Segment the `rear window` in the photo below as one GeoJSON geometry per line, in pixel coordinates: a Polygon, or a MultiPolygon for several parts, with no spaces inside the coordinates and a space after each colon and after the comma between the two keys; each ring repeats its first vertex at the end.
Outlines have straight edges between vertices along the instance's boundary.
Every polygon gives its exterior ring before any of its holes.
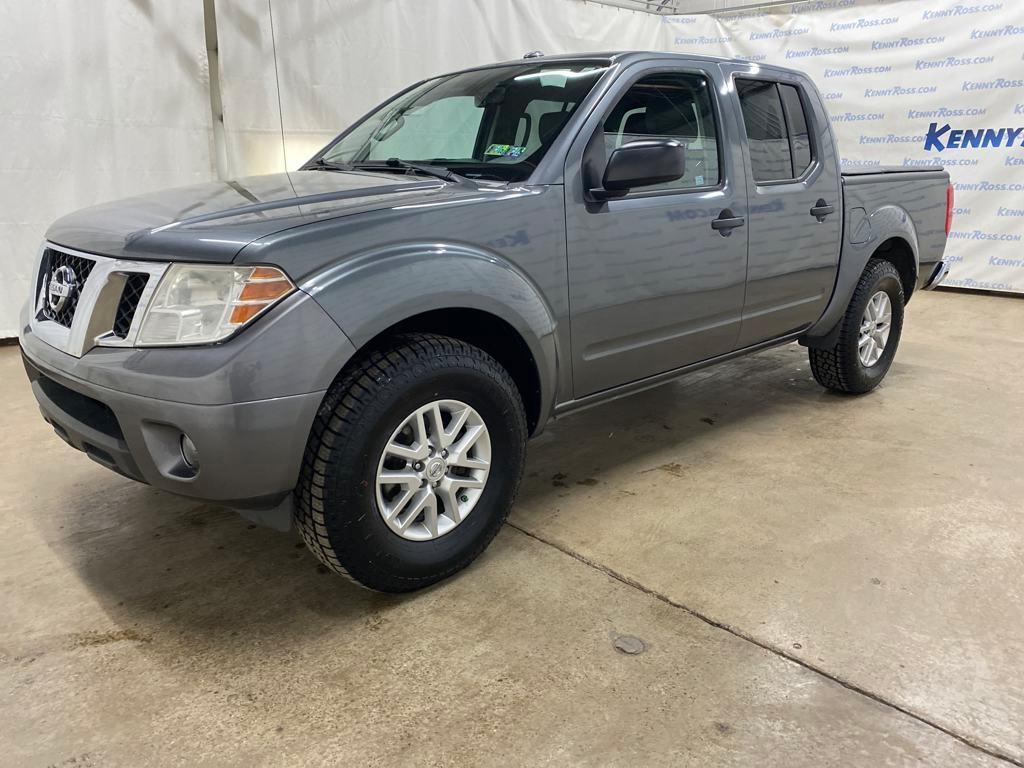
{"type": "Polygon", "coordinates": [[[770,81],[738,79],[737,88],[747,138],[753,178],[758,182],[784,181],[799,178],[807,170],[813,159],[806,112],[799,89],[792,85],[770,81]]]}
{"type": "Polygon", "coordinates": [[[788,123],[794,170],[792,176],[797,177],[801,176],[811,163],[811,150],[807,119],[799,90],[795,86],[787,84],[779,84],[779,89],[788,123]]]}

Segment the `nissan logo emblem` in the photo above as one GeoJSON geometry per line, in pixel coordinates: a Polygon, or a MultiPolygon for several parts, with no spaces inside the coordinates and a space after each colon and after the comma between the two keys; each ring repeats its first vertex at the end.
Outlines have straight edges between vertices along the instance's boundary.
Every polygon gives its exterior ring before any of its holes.
{"type": "Polygon", "coordinates": [[[47,288],[47,301],[50,308],[54,313],[60,312],[65,306],[78,288],[77,277],[72,268],[68,266],[61,266],[54,270],[51,275],[47,288]]]}

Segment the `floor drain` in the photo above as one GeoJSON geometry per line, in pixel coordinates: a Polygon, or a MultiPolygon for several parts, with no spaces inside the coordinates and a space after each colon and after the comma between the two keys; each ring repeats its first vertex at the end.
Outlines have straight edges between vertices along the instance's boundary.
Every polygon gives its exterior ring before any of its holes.
{"type": "Polygon", "coordinates": [[[629,655],[638,655],[646,650],[646,645],[644,641],[637,637],[628,635],[619,635],[614,638],[613,643],[613,647],[620,652],[629,655]]]}

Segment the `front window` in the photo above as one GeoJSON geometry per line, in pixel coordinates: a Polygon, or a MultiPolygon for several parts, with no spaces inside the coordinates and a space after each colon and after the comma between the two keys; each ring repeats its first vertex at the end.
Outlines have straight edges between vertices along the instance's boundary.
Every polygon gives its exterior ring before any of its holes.
{"type": "Polygon", "coordinates": [[[606,156],[624,144],[641,139],[666,139],[678,141],[686,148],[686,169],[684,175],[672,182],[645,186],[642,190],[684,190],[717,185],[720,180],[717,134],[708,80],[703,75],[687,73],[660,73],[643,77],[631,86],[608,115],[602,126],[606,156]]]}
{"type": "Polygon", "coordinates": [[[444,167],[466,177],[504,181],[523,181],[531,174],[582,100],[606,70],[606,62],[553,62],[545,64],[528,63],[475,70],[429,80],[386,104],[329,147],[321,158],[328,163],[345,167],[379,163],[395,160],[444,167]]]}

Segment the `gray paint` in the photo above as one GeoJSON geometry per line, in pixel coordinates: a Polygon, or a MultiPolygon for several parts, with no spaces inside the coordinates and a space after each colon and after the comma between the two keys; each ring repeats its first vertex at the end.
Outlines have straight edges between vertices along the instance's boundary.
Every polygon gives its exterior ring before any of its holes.
{"type": "Polygon", "coordinates": [[[712,230],[710,222],[728,207],[742,217],[745,206],[744,169],[735,122],[720,113],[716,121],[723,132],[720,163],[722,182],[714,188],[652,193],[639,189],[621,198],[597,203],[587,202],[584,192],[594,183],[586,178],[581,166],[589,139],[624,93],[641,77],[661,72],[684,71],[705,75],[715,91],[725,84],[719,67],[707,61],[669,61],[659,58],[624,64],[602,101],[581,126],[565,160],[566,231],[572,313],[572,365],[575,399],[733,350],[742,314],[747,244],[747,227],[739,227],[727,238],[712,230]]]}
{"type": "Polygon", "coordinates": [[[38,365],[46,370],[55,370],[84,383],[156,400],[198,405],[217,405],[283,397],[327,389],[340,369],[355,352],[355,348],[318,304],[303,293],[299,292],[289,297],[229,343],[203,346],[168,348],[121,348],[97,347],[79,359],[48,345],[31,332],[27,311],[23,313],[21,343],[23,351],[38,365]]]}
{"type": "MultiPolygon", "coordinates": [[[[540,428],[548,417],[660,383],[684,372],[772,344],[825,337],[841,315],[867,259],[888,237],[906,238],[925,281],[943,252],[946,172],[840,175],[834,141],[820,97],[805,76],[790,70],[689,55],[626,53],[557,58],[607,59],[611,64],[526,183],[509,185],[491,182],[449,184],[417,176],[309,170],[182,188],[102,205],[62,218],[48,231],[48,239],[63,246],[119,258],[279,265],[301,290],[225,344],[173,349],[92,349],[78,359],[49,347],[36,337],[26,315],[20,338],[27,357],[54,379],[110,405],[125,424],[126,446],[107,446],[128,474],[176,492],[252,506],[276,502],[293,486],[313,415],[331,381],[358,349],[392,325],[425,311],[453,308],[475,309],[503,319],[522,336],[537,366],[541,388],[540,428]],[[716,188],[666,193],[637,190],[622,198],[589,203],[581,164],[592,132],[625,89],[642,73],[699,70],[712,82],[720,134],[722,181],[716,188]],[[804,178],[787,184],[754,185],[733,80],[739,74],[803,84],[808,95],[817,160],[804,178]],[[167,464],[167,440],[186,427],[204,455],[219,457],[196,478],[182,479],[167,464]],[[726,238],[711,229],[711,221],[728,207],[746,223],[726,238]],[[836,206],[836,213],[820,224],[808,212],[819,197],[836,206]]],[[[42,408],[58,421],[65,418],[41,395],[42,408]]],[[[73,443],[88,440],[78,425],[69,425],[73,443]]]]}
{"type": "MultiPolygon", "coordinates": [[[[747,172],[749,246],[743,320],[737,346],[741,348],[806,328],[823,311],[831,296],[838,268],[842,210],[839,182],[839,160],[828,116],[818,93],[803,74],[767,67],[758,67],[747,64],[725,64],[722,68],[729,74],[730,102],[737,125],[743,124],[738,100],[735,96],[735,77],[767,79],[802,87],[807,97],[805,107],[813,158],[812,163],[798,180],[757,184],[747,172]],[[809,213],[819,199],[834,207],[836,212],[819,221],[809,213]]],[[[739,141],[746,156],[747,168],[751,167],[745,136],[739,141]]]]}
{"type": "Polygon", "coordinates": [[[199,184],[156,192],[90,207],[62,217],[48,229],[46,239],[58,245],[120,258],[230,263],[244,246],[265,235],[314,222],[423,198],[442,191],[441,181],[358,172],[344,174],[292,172],[199,184]]]}
{"type": "Polygon", "coordinates": [[[540,373],[544,413],[550,412],[556,393],[566,390],[569,370],[560,371],[566,381],[558,385],[560,350],[568,348],[568,307],[564,226],[561,187],[540,186],[511,188],[501,184],[498,188],[452,186],[425,200],[311,225],[269,236],[251,244],[239,254],[238,263],[278,263],[291,273],[308,276],[301,284],[324,308],[358,348],[402,319],[431,310],[447,308],[479,309],[502,318],[517,330],[530,348],[540,373]]]}
{"type": "Polygon", "coordinates": [[[945,247],[946,190],[949,183],[949,174],[943,170],[930,169],[909,171],[901,174],[889,169],[872,174],[860,173],[842,174],[845,223],[839,271],[831,300],[819,319],[808,329],[803,340],[814,344],[814,339],[825,337],[836,327],[855,289],[858,280],[869,259],[884,242],[892,238],[899,238],[909,246],[914,256],[916,282],[931,275],[936,263],[941,260],[945,247]]]}
{"type": "Polygon", "coordinates": [[[105,403],[116,414],[124,439],[100,432],[75,418],[47,396],[36,380],[31,386],[45,418],[60,426],[63,436],[73,447],[83,450],[104,465],[130,477],[182,495],[238,506],[257,507],[277,505],[297,482],[306,440],[324,392],[312,392],[294,396],[217,405],[200,405],[171,401],[105,388],[67,375],[35,358],[30,348],[22,349],[29,363],[65,387],[105,403]],[[183,471],[179,443],[181,431],[193,438],[202,460],[202,470],[194,476],[183,471]]]}

